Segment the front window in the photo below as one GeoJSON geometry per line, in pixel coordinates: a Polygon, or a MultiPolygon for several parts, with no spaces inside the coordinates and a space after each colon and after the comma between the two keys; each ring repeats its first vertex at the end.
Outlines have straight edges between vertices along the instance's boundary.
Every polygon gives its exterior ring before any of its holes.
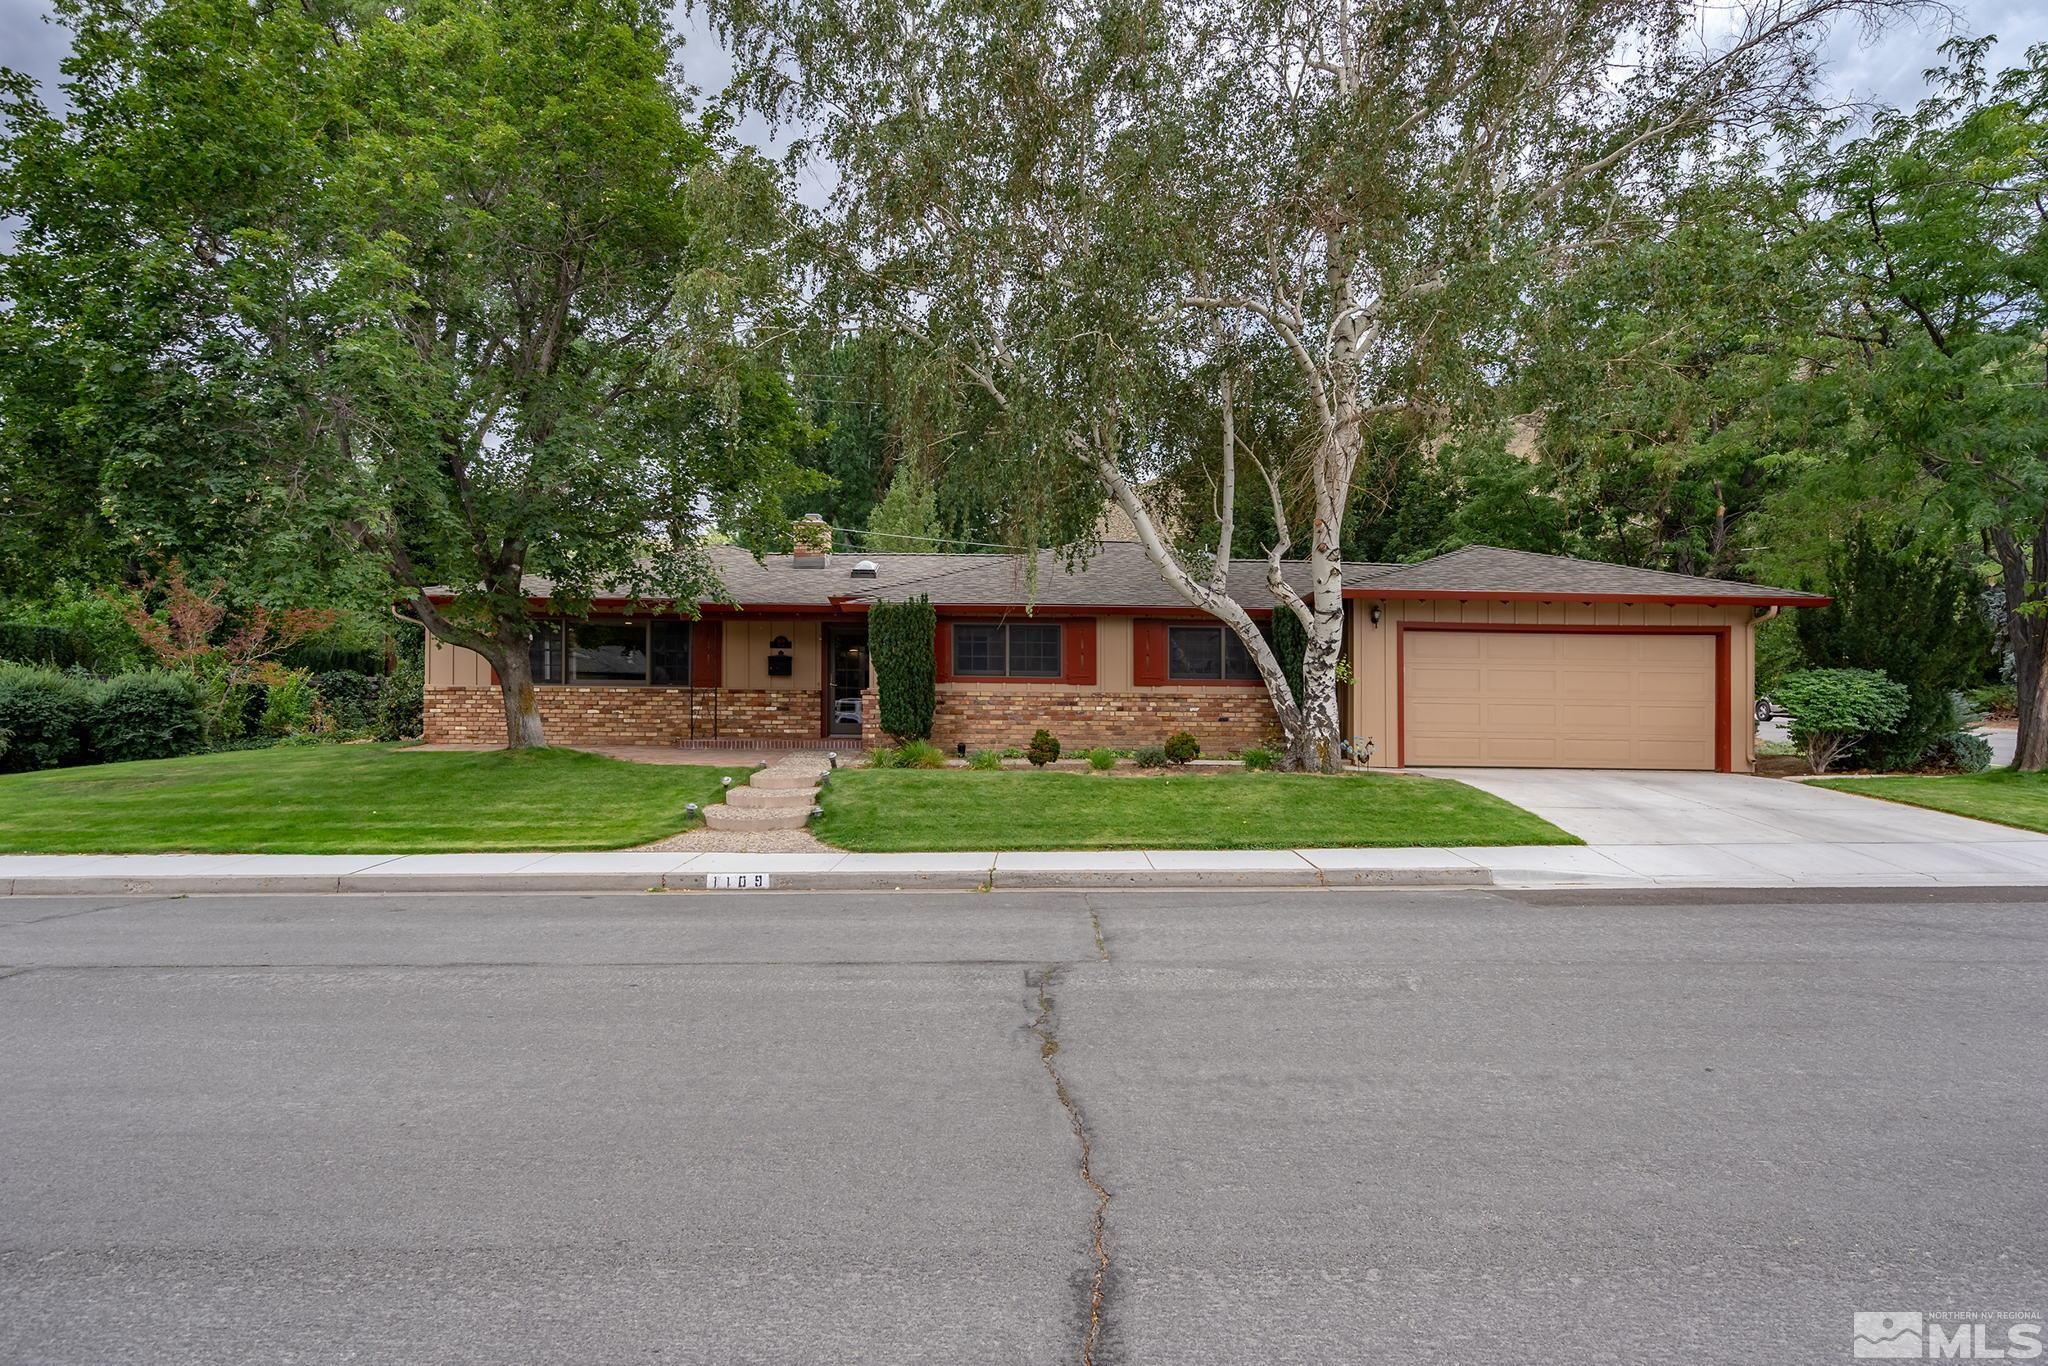
{"type": "Polygon", "coordinates": [[[648,632],[645,623],[585,622],[576,624],[571,630],[570,668],[573,681],[584,683],[648,682],[648,632]]]}
{"type": "Polygon", "coordinates": [[[1055,623],[975,624],[964,623],[953,626],[953,673],[959,677],[999,677],[1056,679],[1062,676],[1061,627],[1055,623]]]}
{"type": "Polygon", "coordinates": [[[574,622],[556,618],[534,620],[528,656],[535,684],[649,684],[657,686],[691,686],[691,623],[685,620],[661,619],[650,621],[602,620],[574,622]]]}
{"type": "Polygon", "coordinates": [[[1222,626],[1171,626],[1168,630],[1168,678],[1175,680],[1198,681],[1257,681],[1259,674],[1250,653],[1233,630],[1222,626]]]}
{"type": "Polygon", "coordinates": [[[564,680],[563,630],[561,623],[554,621],[534,622],[529,648],[529,659],[533,683],[538,684],[561,684],[564,680]]]}

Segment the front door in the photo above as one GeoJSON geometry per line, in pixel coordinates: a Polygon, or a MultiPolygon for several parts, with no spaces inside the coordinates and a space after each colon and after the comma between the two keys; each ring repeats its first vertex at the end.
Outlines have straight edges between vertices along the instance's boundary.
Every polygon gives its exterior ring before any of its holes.
{"type": "Polygon", "coordinates": [[[862,729],[862,695],[866,688],[869,674],[866,630],[864,626],[826,625],[825,631],[826,663],[825,710],[826,736],[860,736],[862,729]]]}

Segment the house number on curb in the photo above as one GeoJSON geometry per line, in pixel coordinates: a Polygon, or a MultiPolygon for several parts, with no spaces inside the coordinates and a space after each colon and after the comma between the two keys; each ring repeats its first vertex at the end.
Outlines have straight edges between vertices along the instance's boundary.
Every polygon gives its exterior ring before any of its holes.
{"type": "Polygon", "coordinates": [[[763,873],[708,873],[706,877],[706,890],[767,889],[771,887],[771,875],[763,873]]]}

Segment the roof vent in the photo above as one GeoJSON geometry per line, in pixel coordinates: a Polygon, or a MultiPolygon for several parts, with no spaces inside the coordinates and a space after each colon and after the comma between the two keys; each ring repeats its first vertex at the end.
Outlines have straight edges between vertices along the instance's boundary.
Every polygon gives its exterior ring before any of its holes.
{"type": "Polygon", "coordinates": [[[863,559],[855,564],[851,571],[851,577],[855,578],[874,579],[878,577],[878,567],[874,561],[863,559]]]}

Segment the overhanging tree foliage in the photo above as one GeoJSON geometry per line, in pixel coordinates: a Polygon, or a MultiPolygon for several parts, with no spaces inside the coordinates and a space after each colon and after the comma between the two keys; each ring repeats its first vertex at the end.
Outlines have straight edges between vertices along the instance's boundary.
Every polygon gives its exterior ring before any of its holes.
{"type": "Polygon", "coordinates": [[[879,722],[881,729],[901,742],[930,739],[936,706],[935,671],[936,613],[926,596],[920,595],[901,602],[875,602],[869,609],[868,642],[879,694],[879,722]]]}
{"type": "Polygon", "coordinates": [[[1697,149],[1724,127],[1797,110],[1828,20],[1891,8],[1852,0],[1762,0],[1736,7],[1722,40],[1701,41],[1692,6],[1671,0],[1340,0],[1167,6],[1111,0],[1020,7],[1001,0],[716,0],[714,11],[746,59],[749,92],[762,108],[812,121],[841,178],[815,243],[842,308],[917,339],[998,410],[1003,421],[982,455],[1029,499],[1020,536],[1085,537],[1102,496],[1123,508],[1168,584],[1235,630],[1264,678],[1295,765],[1333,767],[1338,755],[1336,676],[1343,610],[1340,545],[1350,498],[1389,427],[1426,444],[1484,384],[1512,339],[1508,322],[1532,278],[1568,272],[1627,232],[1680,148],[1697,149]],[[1156,440],[1198,377],[1207,389],[1218,468],[1218,541],[1206,558],[1179,554],[1140,491],[1187,452],[1156,440]],[[1299,698],[1246,610],[1224,588],[1240,475],[1274,509],[1268,593],[1308,636],[1299,698]],[[1285,441],[1242,440],[1238,411],[1279,403],[1293,416],[1285,441]],[[1287,557],[1306,558],[1310,591],[1297,594],[1278,569],[1287,557]],[[1283,373],[1280,396],[1259,386],[1283,373]]]}
{"type": "MultiPolygon", "coordinates": [[[[28,451],[68,433],[89,453],[116,526],[143,544],[235,547],[249,575],[283,580],[368,565],[443,639],[481,652],[502,679],[509,743],[544,742],[530,678],[527,574],[549,579],[556,604],[575,611],[598,590],[693,599],[714,588],[693,534],[707,514],[739,533],[777,528],[799,419],[775,374],[731,347],[734,317],[779,276],[767,242],[780,214],[773,177],[690,120],[663,9],[647,0],[422,0],[370,9],[336,0],[254,7],[237,0],[79,0],[60,9],[75,38],[61,116],[43,109],[28,78],[9,73],[0,105],[0,210],[24,220],[3,284],[11,303],[0,363],[18,370],[22,347],[57,343],[65,391],[38,401],[28,451]]],[[[25,441],[8,411],[6,448],[25,441]]]]}

